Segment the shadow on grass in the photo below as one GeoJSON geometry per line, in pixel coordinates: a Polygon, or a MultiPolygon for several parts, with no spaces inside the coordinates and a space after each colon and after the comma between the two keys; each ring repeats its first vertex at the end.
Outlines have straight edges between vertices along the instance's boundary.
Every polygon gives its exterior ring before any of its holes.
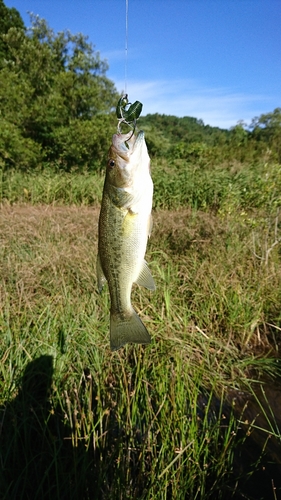
{"type": "MultiPolygon", "coordinates": [[[[29,363],[22,377],[17,396],[0,408],[0,500],[34,500],[38,499],[83,500],[121,498],[127,499],[132,498],[131,493],[126,493],[126,470],[117,467],[118,449],[129,449],[129,444],[116,419],[108,423],[106,443],[98,450],[91,444],[87,450],[84,439],[73,444],[71,437],[72,432],[61,406],[53,408],[51,404],[53,373],[53,357],[48,355],[43,355],[29,363]]],[[[228,498],[257,500],[264,499],[278,499],[281,486],[281,475],[280,443],[270,437],[270,446],[264,446],[264,431],[260,438],[254,439],[247,438],[244,446],[235,451],[233,473],[226,491],[226,497],[221,494],[219,498],[228,498]],[[265,454],[261,459],[261,448],[265,448],[265,454]],[[240,487],[235,483],[240,476],[240,487]],[[234,484],[232,496],[230,484],[234,484]],[[252,466],[258,462],[257,467],[252,466]]],[[[149,467],[144,475],[138,462],[139,454],[131,452],[130,464],[131,474],[130,492],[135,491],[133,498],[149,499],[149,467]]],[[[254,420],[256,415],[261,412],[260,407],[256,407],[254,399],[244,412],[244,419],[250,422],[254,420]]],[[[210,416],[216,417],[221,411],[220,402],[209,407],[210,416]]],[[[205,400],[199,401],[198,418],[204,419],[204,414],[205,400]]],[[[241,401],[236,400],[240,415],[245,402],[240,392],[241,401]]],[[[195,497],[187,492],[184,498],[191,500],[195,497]]],[[[253,438],[257,435],[257,429],[252,432],[253,438]]],[[[174,500],[168,493],[167,499],[174,500]]],[[[228,407],[224,408],[227,416],[228,407]]],[[[92,402],[96,401],[94,393],[92,402]]],[[[96,409],[92,408],[95,415],[96,409]]]]}
{"type": "Polygon", "coordinates": [[[229,410],[231,400],[235,402],[234,410],[234,414],[241,422],[239,434],[248,436],[244,446],[235,451],[234,474],[237,477],[241,475],[240,487],[244,497],[255,500],[264,499],[269,499],[276,500],[281,498],[281,378],[270,379],[265,376],[263,382],[253,384],[254,393],[248,394],[238,391],[230,391],[228,395],[228,404],[226,410],[226,414],[229,410]]]}
{"type": "MultiPolygon", "coordinates": [[[[280,440],[281,420],[281,381],[276,379],[275,386],[268,383],[263,385],[258,383],[255,384],[255,394],[230,389],[223,403],[222,410],[225,425],[227,429],[232,418],[239,422],[236,433],[239,445],[233,448],[232,473],[230,479],[229,493],[222,498],[236,500],[281,500],[281,444],[280,440]],[[231,483],[234,491],[231,496],[231,483]]],[[[221,401],[214,395],[208,411],[208,418],[216,420],[221,410],[221,401]]],[[[209,395],[199,396],[197,413],[200,418],[204,418],[204,409],[208,403],[209,395]]]]}
{"type": "MultiPolygon", "coordinates": [[[[126,446],[126,438],[115,418],[109,425],[109,430],[104,433],[110,437],[98,450],[91,440],[82,439],[73,444],[73,422],[69,423],[69,415],[66,415],[60,404],[52,407],[52,396],[57,390],[53,385],[53,357],[49,355],[42,355],[28,364],[19,382],[17,396],[0,407],[0,500],[40,500],[44,499],[61,500],[92,500],[106,498],[115,498],[116,489],[120,492],[123,488],[126,472],[116,470],[120,441],[126,446]],[[112,487],[116,479],[117,486],[112,487]]],[[[96,414],[96,396],[92,393],[93,413],[96,414]]],[[[72,406],[71,412],[74,417],[75,410],[72,406]]],[[[130,498],[124,492],[122,498],[130,498]]],[[[135,463],[134,471],[140,467],[135,463]]],[[[141,489],[145,494],[145,489],[142,484],[141,489]]]]}
{"type": "Polygon", "coordinates": [[[0,496],[1,500],[26,499],[60,499],[95,498],[95,494],[87,484],[88,457],[83,445],[73,448],[70,436],[70,432],[60,408],[52,410],[49,398],[52,384],[53,370],[53,357],[48,355],[43,355],[29,363],[23,375],[18,394],[13,400],[0,409],[0,496]],[[88,493],[84,495],[82,485],[88,493]],[[76,481],[77,470],[80,480],[76,481]]]}

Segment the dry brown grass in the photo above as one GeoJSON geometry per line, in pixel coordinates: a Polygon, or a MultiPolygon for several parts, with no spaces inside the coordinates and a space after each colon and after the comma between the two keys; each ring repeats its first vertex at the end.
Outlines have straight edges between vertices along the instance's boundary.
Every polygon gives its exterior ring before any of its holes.
{"type": "Polygon", "coordinates": [[[43,276],[47,273],[52,284],[61,277],[73,273],[78,281],[95,283],[95,259],[97,243],[97,231],[98,209],[79,207],[27,206],[4,206],[0,213],[0,224],[2,263],[2,277],[9,277],[13,276],[18,288],[20,287],[26,300],[39,287],[43,276]],[[92,268],[92,275],[88,275],[92,268]]]}
{"type": "MultiPolygon", "coordinates": [[[[154,224],[151,238],[148,244],[148,260],[151,264],[158,286],[153,305],[147,297],[138,306],[150,316],[160,315],[163,321],[163,315],[169,305],[171,314],[180,308],[189,311],[189,327],[195,324],[209,336],[224,337],[245,348],[256,346],[269,347],[269,340],[278,330],[276,301],[280,293],[281,273],[278,263],[278,247],[266,269],[255,256],[251,244],[251,231],[239,221],[222,220],[212,213],[192,212],[189,208],[178,211],[158,211],[154,213],[154,224]],[[276,324],[276,329],[272,328],[268,324],[276,324]],[[173,296],[176,289],[179,293],[177,297],[173,296]]],[[[1,260],[0,264],[2,280],[0,302],[3,308],[6,301],[17,304],[17,309],[22,312],[25,307],[32,308],[32,303],[42,306],[44,297],[56,302],[75,301],[78,306],[81,292],[91,295],[96,293],[95,264],[96,260],[99,207],[7,205],[0,210],[1,260]]],[[[182,329],[182,325],[175,317],[169,327],[182,329]]],[[[275,337],[275,346],[279,343],[275,337]]]]}

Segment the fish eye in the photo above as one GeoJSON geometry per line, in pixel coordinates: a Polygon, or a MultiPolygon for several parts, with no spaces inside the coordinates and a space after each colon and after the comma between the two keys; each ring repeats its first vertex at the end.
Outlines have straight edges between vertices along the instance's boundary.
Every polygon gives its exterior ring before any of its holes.
{"type": "Polygon", "coordinates": [[[110,159],[108,163],[108,164],[110,167],[114,167],[115,165],[115,161],[112,159],[110,159]]]}

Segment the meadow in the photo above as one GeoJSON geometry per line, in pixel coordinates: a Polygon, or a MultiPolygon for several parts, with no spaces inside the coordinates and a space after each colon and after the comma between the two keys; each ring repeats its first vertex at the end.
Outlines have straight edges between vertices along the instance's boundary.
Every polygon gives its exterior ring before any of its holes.
{"type": "Polygon", "coordinates": [[[281,169],[278,163],[262,161],[246,167],[238,163],[228,168],[192,166],[181,160],[170,162],[163,159],[153,161],[152,170],[155,187],[153,218],[154,225],[146,256],[158,288],[154,294],[135,285],[131,301],[152,335],[150,346],[127,346],[112,354],[109,348],[109,297],[107,288],[100,296],[97,292],[95,266],[97,247],[97,225],[103,181],[103,173],[38,171],[31,173],[11,171],[1,173],[0,250],[0,360],[0,498],[5,499],[180,499],[280,499],[280,422],[281,240],[281,169]]]}

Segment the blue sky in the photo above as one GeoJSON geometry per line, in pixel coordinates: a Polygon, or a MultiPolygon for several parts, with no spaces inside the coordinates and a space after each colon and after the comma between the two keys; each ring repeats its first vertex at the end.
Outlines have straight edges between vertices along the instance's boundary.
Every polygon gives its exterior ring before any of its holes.
{"type": "MultiPolygon", "coordinates": [[[[143,115],[156,112],[181,116],[192,116],[203,120],[205,124],[227,128],[233,126],[240,120],[250,123],[252,118],[281,106],[281,0],[128,0],[128,37],[127,90],[131,102],[139,99],[143,104],[143,115]]],[[[86,35],[100,53],[102,59],[107,59],[109,66],[107,76],[114,81],[118,90],[122,91],[125,87],[126,0],[3,0],[8,7],[15,7],[20,13],[26,25],[30,25],[28,10],[45,19],[55,32],[68,29],[73,33],[81,32],[86,35]]]]}

